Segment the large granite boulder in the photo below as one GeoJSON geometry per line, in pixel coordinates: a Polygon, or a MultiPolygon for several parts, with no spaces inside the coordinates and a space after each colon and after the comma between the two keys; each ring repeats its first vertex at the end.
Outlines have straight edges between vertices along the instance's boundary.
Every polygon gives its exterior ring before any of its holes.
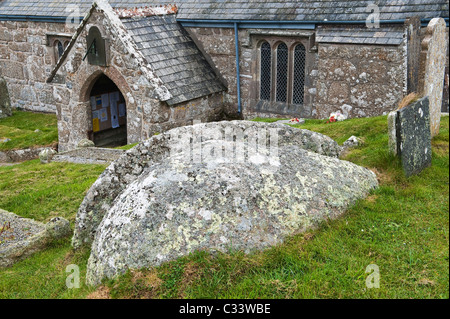
{"type": "Polygon", "coordinates": [[[338,160],[340,147],[332,140],[324,135],[279,124],[271,124],[240,121],[213,123],[178,128],[152,138],[129,151],[117,161],[111,164],[89,191],[78,212],[73,245],[78,247],[85,243],[92,243],[91,255],[88,262],[87,280],[88,284],[97,284],[104,278],[111,278],[127,269],[154,266],[201,249],[226,251],[231,248],[249,252],[281,243],[288,236],[301,232],[318,224],[322,220],[339,216],[352,204],[377,186],[377,180],[372,172],[349,162],[338,160]],[[235,156],[211,156],[196,162],[191,141],[195,144],[196,134],[191,139],[185,135],[201,132],[203,137],[197,141],[203,153],[211,154],[211,150],[225,149],[237,155],[237,149],[250,148],[243,161],[235,162],[235,156]],[[277,145],[276,149],[260,147],[255,152],[252,132],[257,131],[260,139],[265,129],[271,146],[277,145]],[[244,134],[224,141],[221,135],[230,129],[243,130],[244,134]]]}
{"type": "Polygon", "coordinates": [[[7,85],[6,80],[1,77],[0,78],[0,119],[3,118],[7,117],[12,115],[11,103],[10,100],[7,85]]]}

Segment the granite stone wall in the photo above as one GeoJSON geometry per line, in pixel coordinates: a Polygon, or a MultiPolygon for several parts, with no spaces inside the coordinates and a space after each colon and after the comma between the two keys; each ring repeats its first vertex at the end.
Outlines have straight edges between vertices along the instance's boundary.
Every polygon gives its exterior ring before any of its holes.
{"type": "Polygon", "coordinates": [[[404,95],[406,85],[405,81],[406,67],[404,52],[404,48],[400,46],[356,45],[347,44],[320,44],[318,50],[319,57],[318,62],[318,71],[316,107],[318,118],[327,118],[331,112],[340,111],[349,117],[365,117],[385,114],[395,108],[404,95]]]}
{"type": "MultiPolygon", "coordinates": [[[[316,93],[315,82],[317,75],[317,53],[311,50],[310,43],[311,31],[263,29],[238,29],[240,70],[242,117],[251,118],[256,116],[265,117],[286,117],[285,110],[277,113],[277,106],[272,103],[267,107],[271,112],[266,111],[261,107],[259,97],[259,75],[260,71],[259,56],[259,47],[262,41],[267,41],[273,45],[278,42],[282,41],[290,47],[296,43],[303,43],[307,49],[306,60],[305,104],[296,115],[310,118],[315,117],[314,102],[316,93]]],[[[235,116],[238,110],[235,41],[234,29],[228,28],[188,28],[189,33],[195,39],[203,51],[211,60],[223,78],[229,90],[225,95],[225,111],[228,116],[235,116]]]]}
{"type": "MultiPolygon", "coordinates": [[[[312,31],[239,29],[239,40],[241,96],[243,117],[250,118],[255,116],[272,117],[288,117],[282,114],[262,112],[259,104],[259,46],[261,39],[298,39],[307,46],[306,80],[305,87],[305,102],[298,115],[303,117],[318,118],[328,117],[330,113],[338,110],[353,117],[376,116],[392,110],[406,93],[407,67],[405,46],[389,46],[338,44],[319,44],[314,47],[314,43],[309,41],[312,31]]],[[[49,85],[44,83],[55,63],[54,48],[47,45],[47,33],[61,33],[72,34],[75,30],[70,30],[62,23],[12,22],[0,21],[0,73],[7,81],[13,107],[20,107],[30,110],[56,112],[57,105],[67,108],[68,104],[62,103],[58,100],[66,101],[69,97],[67,92],[77,79],[72,78],[67,85],[49,85]]],[[[224,83],[229,90],[222,95],[213,99],[223,99],[225,115],[232,118],[237,116],[237,91],[235,41],[234,30],[230,28],[188,28],[189,32],[224,83]]],[[[194,113],[192,105],[210,103],[211,99],[199,99],[195,102],[187,103],[185,108],[168,108],[163,113],[154,114],[155,107],[150,107],[151,103],[137,105],[135,111],[130,108],[130,116],[134,114],[136,123],[130,137],[133,140],[174,125],[172,120],[194,113]],[[145,120],[151,112],[153,118],[151,123],[145,120]]],[[[111,55],[113,68],[118,67],[118,73],[125,75],[123,81],[139,86],[139,76],[131,74],[134,65],[122,53],[119,48],[111,55]]],[[[78,48],[79,53],[73,62],[75,66],[80,63],[82,48],[78,48]]],[[[67,132],[69,125],[62,123],[61,130],[67,132]]],[[[131,86],[129,94],[136,91],[131,86]]],[[[163,104],[160,109],[167,108],[163,104]]],[[[418,75],[423,78],[423,72],[418,75]]]]}
{"type": "Polygon", "coordinates": [[[0,119],[7,117],[12,115],[11,105],[8,90],[6,81],[1,77],[0,78],[0,119]]]}
{"type": "MultiPolygon", "coordinates": [[[[259,59],[258,40],[263,39],[277,39],[288,42],[292,39],[296,39],[304,43],[307,50],[305,93],[305,104],[298,112],[298,116],[309,118],[327,118],[331,112],[339,110],[350,117],[364,117],[385,114],[395,108],[406,93],[407,83],[407,72],[406,49],[405,45],[395,46],[391,45],[335,44],[315,44],[309,40],[310,36],[307,31],[289,30],[239,30],[241,89],[241,99],[244,118],[251,118],[256,116],[267,117],[287,117],[286,115],[273,113],[258,112],[259,59]]],[[[234,30],[223,28],[188,28],[189,32],[194,35],[201,44],[205,53],[209,56],[228,84],[228,91],[225,95],[226,111],[230,114],[237,113],[237,97],[236,62],[234,42],[234,30]]]]}
{"type": "Polygon", "coordinates": [[[73,34],[74,30],[71,26],[60,23],[0,21],[0,75],[6,79],[8,86],[12,107],[26,110],[55,113],[56,109],[52,86],[46,84],[46,80],[52,69],[56,63],[54,47],[48,41],[47,34],[63,34],[69,36],[73,34]]]}

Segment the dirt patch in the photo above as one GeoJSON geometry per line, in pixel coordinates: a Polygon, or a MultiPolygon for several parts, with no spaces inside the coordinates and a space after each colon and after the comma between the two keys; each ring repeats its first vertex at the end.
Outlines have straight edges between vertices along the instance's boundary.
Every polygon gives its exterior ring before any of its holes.
{"type": "Polygon", "coordinates": [[[108,287],[104,286],[100,286],[98,289],[87,296],[86,299],[111,299],[110,293],[110,289],[108,287]]]}
{"type": "Polygon", "coordinates": [[[199,268],[197,264],[192,262],[188,262],[184,267],[184,273],[180,284],[179,293],[181,298],[185,298],[185,291],[187,287],[188,287],[201,278],[201,276],[202,270],[200,269],[199,268]]]}
{"type": "Polygon", "coordinates": [[[305,241],[306,241],[310,240],[314,238],[314,234],[312,233],[305,233],[303,237],[305,241]]]}
{"type": "Polygon", "coordinates": [[[418,285],[427,285],[425,286],[429,285],[434,286],[435,284],[435,282],[431,280],[424,278],[423,278],[418,281],[418,285]]]}
{"type": "Polygon", "coordinates": [[[378,198],[378,195],[370,195],[372,196],[368,196],[366,199],[367,201],[371,203],[375,203],[378,198]]]}
{"type": "Polygon", "coordinates": [[[440,157],[444,157],[442,156],[448,155],[449,151],[449,146],[448,142],[433,142],[432,147],[432,151],[437,155],[440,157]]]}
{"type": "Polygon", "coordinates": [[[370,170],[375,173],[378,181],[380,185],[392,184],[393,183],[393,179],[392,175],[387,172],[380,170],[376,168],[371,168],[370,170]]]}

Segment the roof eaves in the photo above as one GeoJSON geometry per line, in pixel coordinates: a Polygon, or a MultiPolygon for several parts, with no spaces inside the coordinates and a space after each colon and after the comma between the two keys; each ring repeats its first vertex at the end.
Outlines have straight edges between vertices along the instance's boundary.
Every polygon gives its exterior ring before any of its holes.
{"type": "Polygon", "coordinates": [[[94,2],[109,20],[113,29],[118,37],[130,54],[132,56],[136,59],[141,70],[153,87],[157,99],[161,101],[166,101],[172,98],[172,95],[162,81],[154,72],[134,41],[132,37],[126,29],[121,20],[109,3],[105,0],[98,0],[94,2]]]}

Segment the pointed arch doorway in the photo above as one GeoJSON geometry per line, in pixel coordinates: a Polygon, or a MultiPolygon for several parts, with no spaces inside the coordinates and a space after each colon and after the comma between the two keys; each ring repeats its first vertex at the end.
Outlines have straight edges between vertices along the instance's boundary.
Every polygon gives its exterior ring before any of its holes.
{"type": "Polygon", "coordinates": [[[126,101],[120,90],[114,82],[102,73],[96,80],[89,94],[90,98],[92,125],[92,130],[89,134],[90,139],[94,142],[96,147],[113,147],[122,146],[127,144],[127,128],[126,101]]]}

